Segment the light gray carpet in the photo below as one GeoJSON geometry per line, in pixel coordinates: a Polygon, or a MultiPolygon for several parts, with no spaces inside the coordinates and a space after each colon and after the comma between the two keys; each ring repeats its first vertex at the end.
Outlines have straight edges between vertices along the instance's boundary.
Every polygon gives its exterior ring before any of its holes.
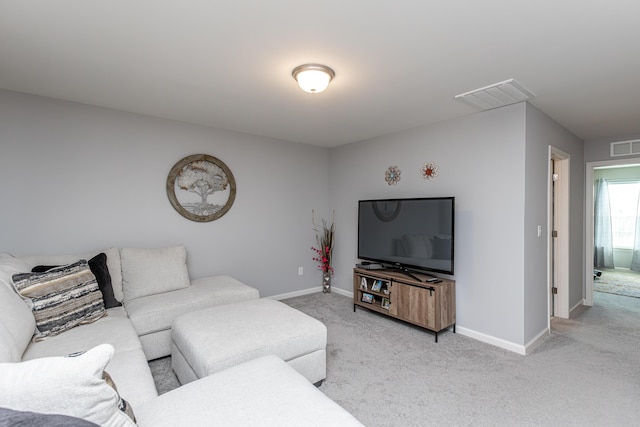
{"type": "MultiPolygon", "coordinates": [[[[552,332],[529,356],[521,356],[451,332],[442,332],[436,345],[431,333],[358,308],[354,314],[351,299],[335,294],[319,293],[290,299],[284,302],[324,322],[328,328],[328,376],[320,389],[368,426],[521,426],[615,426],[638,425],[640,418],[640,299],[601,293],[594,294],[595,307],[578,309],[571,320],[554,319],[552,332]]],[[[155,376],[165,367],[165,375],[171,377],[168,358],[150,363],[155,376]]],[[[157,388],[176,386],[175,379],[159,380],[157,388]]]]}
{"type": "Polygon", "coordinates": [[[164,357],[166,358],[157,359],[149,362],[149,366],[153,375],[155,384],[159,394],[163,394],[175,388],[181,386],[171,367],[171,357],[164,357]]]}

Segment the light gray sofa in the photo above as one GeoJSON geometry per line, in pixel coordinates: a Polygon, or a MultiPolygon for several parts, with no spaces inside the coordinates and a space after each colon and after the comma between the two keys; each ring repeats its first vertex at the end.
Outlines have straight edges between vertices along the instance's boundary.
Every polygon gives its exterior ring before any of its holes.
{"type": "MultiPolygon", "coordinates": [[[[29,271],[34,265],[60,265],[91,257],[96,253],[67,256],[25,256],[18,258],[0,253],[0,407],[75,416],[104,425],[129,425],[113,418],[95,418],[78,410],[84,406],[67,398],[62,406],[47,404],[45,397],[47,388],[41,385],[57,370],[49,368],[47,364],[60,365],[69,361],[63,355],[102,348],[102,369],[111,376],[121,397],[131,405],[138,419],[138,425],[210,425],[215,418],[215,425],[361,425],[350,414],[325,396],[303,377],[281,360],[268,357],[249,362],[201,379],[158,397],[147,360],[171,354],[171,323],[178,315],[205,307],[258,298],[258,291],[228,276],[219,276],[190,281],[186,269],[184,246],[154,250],[112,248],[105,251],[115,297],[124,306],[107,309],[108,315],[92,323],[78,326],[38,342],[31,342],[36,324],[31,310],[14,290],[11,280],[12,274],[29,271]],[[260,410],[250,417],[242,408],[260,410]],[[29,387],[29,381],[39,381],[32,391],[29,387]],[[25,395],[35,397],[35,401],[19,397],[25,395]],[[145,273],[144,268],[158,269],[145,273]],[[9,381],[12,374],[17,380],[9,381]],[[28,374],[20,374],[22,368],[28,374]]],[[[68,381],[53,378],[52,396],[58,395],[68,381]]],[[[83,390],[79,400],[86,401],[91,394],[83,390]]],[[[104,381],[94,381],[91,386],[104,386],[104,381]]],[[[105,403],[88,405],[92,408],[102,408],[105,403]]],[[[74,368],[71,372],[83,372],[74,368]]]]}
{"type": "Polygon", "coordinates": [[[82,258],[89,259],[101,251],[107,255],[107,264],[112,283],[115,299],[123,303],[126,313],[137,333],[147,360],[171,355],[171,325],[174,319],[180,315],[207,307],[259,298],[259,292],[229,276],[222,275],[190,280],[186,263],[186,250],[183,245],[163,248],[110,248],[105,250],[73,255],[28,255],[19,257],[31,268],[38,265],[59,265],[68,264],[82,258]]]}

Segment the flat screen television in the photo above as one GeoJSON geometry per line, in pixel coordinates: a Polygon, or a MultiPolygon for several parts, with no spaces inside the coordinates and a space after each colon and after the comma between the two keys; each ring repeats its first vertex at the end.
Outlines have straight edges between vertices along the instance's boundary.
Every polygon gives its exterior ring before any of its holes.
{"type": "Polygon", "coordinates": [[[396,268],[407,272],[413,269],[419,271],[440,273],[454,275],[454,223],[455,197],[434,197],[428,198],[362,200],[358,201],[358,258],[382,264],[386,267],[396,268]]]}

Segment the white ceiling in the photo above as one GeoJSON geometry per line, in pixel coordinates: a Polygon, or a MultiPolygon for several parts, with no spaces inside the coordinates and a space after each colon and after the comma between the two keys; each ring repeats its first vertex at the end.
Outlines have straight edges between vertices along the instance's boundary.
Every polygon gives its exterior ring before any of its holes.
{"type": "Polygon", "coordinates": [[[314,2],[302,0],[40,0],[0,0],[0,88],[118,109],[291,141],[331,147],[474,113],[475,109],[454,99],[454,95],[514,77],[537,97],[530,102],[584,140],[640,134],[640,2],[619,0],[325,0],[314,2]],[[292,68],[311,61],[331,66],[337,74],[326,92],[312,96],[300,90],[291,76],[292,68]]]}

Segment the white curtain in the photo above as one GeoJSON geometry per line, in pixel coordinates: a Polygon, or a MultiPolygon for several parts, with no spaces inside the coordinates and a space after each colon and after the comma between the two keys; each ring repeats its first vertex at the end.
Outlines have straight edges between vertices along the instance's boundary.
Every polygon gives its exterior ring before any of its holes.
{"type": "MultiPolygon", "coordinates": [[[[601,178],[596,181],[594,188],[594,268],[614,268],[613,255],[611,216],[609,197],[608,184],[605,179],[601,178]]],[[[639,269],[640,267],[640,259],[639,261],[639,269]]]]}
{"type": "Polygon", "coordinates": [[[640,196],[639,194],[636,212],[636,217],[635,234],[633,252],[631,264],[630,269],[636,271],[640,271],[640,196]]]}

